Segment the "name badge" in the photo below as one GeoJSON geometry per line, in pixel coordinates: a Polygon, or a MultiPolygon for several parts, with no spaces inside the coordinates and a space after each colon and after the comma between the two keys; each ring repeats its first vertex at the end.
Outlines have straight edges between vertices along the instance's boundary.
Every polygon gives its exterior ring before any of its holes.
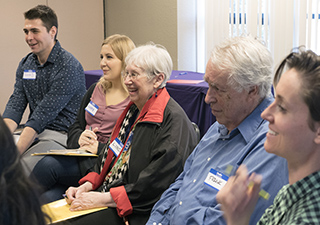
{"type": "Polygon", "coordinates": [[[109,145],[109,147],[113,152],[117,157],[121,151],[123,147],[123,143],[117,138],[109,145]]]}
{"type": "Polygon", "coordinates": [[[23,77],[23,79],[27,79],[32,80],[36,79],[36,74],[35,70],[24,70],[23,77]]]}
{"type": "Polygon", "coordinates": [[[90,101],[85,109],[87,112],[93,116],[95,116],[95,115],[99,108],[99,106],[98,106],[94,103],[91,101],[90,101]]]}
{"type": "Polygon", "coordinates": [[[218,191],[225,185],[229,177],[213,169],[211,169],[206,178],[204,182],[207,186],[208,185],[218,191]]]}

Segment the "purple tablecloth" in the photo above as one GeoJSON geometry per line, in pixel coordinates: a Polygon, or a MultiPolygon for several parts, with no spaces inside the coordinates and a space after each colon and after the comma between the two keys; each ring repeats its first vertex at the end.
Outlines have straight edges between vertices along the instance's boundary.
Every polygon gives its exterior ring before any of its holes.
{"type": "MultiPolygon", "coordinates": [[[[201,138],[213,122],[215,122],[215,118],[212,114],[209,105],[204,102],[205,96],[208,89],[208,85],[205,81],[198,83],[194,84],[189,83],[185,84],[181,83],[167,83],[166,87],[169,93],[180,105],[184,109],[190,120],[194,122],[199,126],[201,138]]],[[[170,80],[203,80],[203,75],[205,74],[186,71],[173,71],[171,75],[170,80]]],[[[85,72],[86,79],[86,83],[87,89],[92,84],[98,81],[102,74],[102,70],[90,70],[85,72]]]]}

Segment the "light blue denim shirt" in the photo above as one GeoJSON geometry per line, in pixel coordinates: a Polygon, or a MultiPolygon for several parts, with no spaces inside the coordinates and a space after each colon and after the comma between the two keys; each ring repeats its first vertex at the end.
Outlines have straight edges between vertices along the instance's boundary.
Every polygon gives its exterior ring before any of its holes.
{"type": "Polygon", "coordinates": [[[264,148],[264,143],[268,129],[268,122],[262,119],[260,115],[263,110],[273,101],[273,97],[268,97],[236,128],[229,135],[224,130],[224,126],[216,122],[212,125],[187,160],[184,167],[184,170],[172,185],[163,194],[161,198],[155,205],[153,209],[147,225],[160,224],[165,225],[169,224],[173,225],[220,224],[226,224],[220,207],[216,200],[217,190],[208,185],[204,182],[210,170],[213,169],[224,174],[229,165],[233,166],[232,174],[241,164],[245,164],[248,167],[249,173],[255,172],[263,175],[262,188],[268,192],[271,196],[269,200],[259,199],[250,222],[250,224],[256,224],[267,207],[272,204],[273,199],[282,186],[288,183],[288,176],[286,160],[272,154],[267,153],[264,148]]]}

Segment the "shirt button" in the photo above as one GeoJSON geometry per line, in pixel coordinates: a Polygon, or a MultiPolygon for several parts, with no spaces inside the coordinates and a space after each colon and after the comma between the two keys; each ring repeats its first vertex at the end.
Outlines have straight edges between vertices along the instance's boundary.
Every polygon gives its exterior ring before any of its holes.
{"type": "Polygon", "coordinates": [[[194,179],[193,182],[194,184],[196,181],[196,179],[194,179]]]}
{"type": "Polygon", "coordinates": [[[210,156],[207,160],[208,161],[212,160],[211,159],[210,156]]]}
{"type": "Polygon", "coordinates": [[[179,205],[182,205],[182,201],[181,202],[180,200],[179,205]]]}

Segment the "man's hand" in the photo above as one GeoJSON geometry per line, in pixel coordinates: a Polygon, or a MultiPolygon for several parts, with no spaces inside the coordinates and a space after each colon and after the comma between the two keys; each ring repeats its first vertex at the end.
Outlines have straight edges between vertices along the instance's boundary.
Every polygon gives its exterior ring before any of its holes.
{"type": "Polygon", "coordinates": [[[33,142],[37,136],[38,135],[36,131],[33,128],[29,127],[25,127],[21,133],[19,139],[17,143],[17,147],[21,155],[22,154],[30,147],[30,146],[33,142]]]}

